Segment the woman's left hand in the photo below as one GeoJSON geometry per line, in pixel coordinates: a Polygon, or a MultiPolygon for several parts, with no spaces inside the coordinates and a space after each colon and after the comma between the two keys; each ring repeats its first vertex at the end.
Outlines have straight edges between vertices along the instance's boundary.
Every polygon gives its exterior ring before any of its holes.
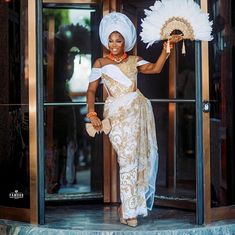
{"type": "Polygon", "coordinates": [[[183,36],[181,35],[172,35],[172,36],[169,40],[171,44],[174,44],[179,42],[183,40],[183,36]]]}

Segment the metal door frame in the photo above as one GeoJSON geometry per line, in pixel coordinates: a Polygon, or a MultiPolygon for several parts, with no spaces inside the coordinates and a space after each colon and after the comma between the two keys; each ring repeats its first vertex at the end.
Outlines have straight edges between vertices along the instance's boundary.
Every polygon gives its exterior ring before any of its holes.
{"type": "MultiPolygon", "coordinates": [[[[211,181],[210,164],[210,114],[202,111],[203,105],[203,101],[209,101],[209,63],[208,42],[195,42],[195,59],[196,99],[195,103],[196,107],[196,164],[196,218],[198,224],[207,224],[214,220],[226,218],[235,218],[235,206],[231,206],[215,208],[211,208],[211,198],[210,185],[211,181]]],[[[116,202],[118,199],[118,194],[117,190],[118,182],[116,157],[108,139],[104,136],[104,163],[106,171],[104,173],[104,183],[107,187],[104,187],[104,202],[116,202]]],[[[88,4],[102,2],[103,6],[103,15],[105,15],[112,11],[120,11],[120,7],[123,0],[116,0],[112,1],[106,0],[89,0],[43,0],[44,3],[90,3],[88,4]]],[[[207,0],[195,0],[201,7],[204,12],[208,12],[208,5],[207,0]]],[[[37,28],[40,29],[41,25],[39,21],[42,17],[39,17],[37,28]]],[[[38,16],[41,11],[38,3],[38,16]]],[[[39,166],[44,164],[41,156],[41,162],[39,166]]],[[[38,108],[43,110],[43,105],[38,108]]],[[[170,100],[174,103],[178,101],[170,100]]],[[[41,187],[40,192],[44,192],[41,187]]],[[[42,194],[39,198],[44,198],[42,194]]],[[[41,63],[39,59],[37,63],[41,63]]],[[[42,209],[42,206],[38,207],[42,209]]],[[[39,128],[40,130],[44,128],[39,128]]],[[[44,213],[43,210],[40,211],[44,213]]],[[[38,48],[40,48],[40,44],[38,48]]],[[[40,137],[39,142],[40,144],[40,137]]]]}
{"type": "MultiPolygon", "coordinates": [[[[211,208],[211,175],[210,146],[210,116],[209,112],[201,112],[200,116],[202,127],[200,127],[200,131],[202,131],[202,145],[201,154],[198,160],[199,167],[198,172],[200,175],[200,186],[197,190],[202,190],[202,193],[198,192],[198,200],[198,211],[199,213],[198,218],[201,223],[208,224],[213,221],[225,219],[235,219],[235,205],[217,207],[211,208]]],[[[198,111],[202,110],[202,105],[202,101],[210,101],[209,90],[209,51],[208,42],[202,42],[201,49],[201,74],[200,85],[198,81],[198,86],[201,86],[200,103],[198,106],[198,111]]],[[[201,0],[201,7],[204,12],[208,12],[208,0],[201,0]]]]}
{"type": "Polygon", "coordinates": [[[29,163],[30,201],[30,208],[22,208],[8,207],[0,206],[0,212],[1,218],[8,219],[24,221],[36,224],[38,223],[38,183],[39,185],[38,176],[38,132],[37,119],[38,121],[37,112],[38,114],[37,105],[37,87],[36,83],[37,73],[37,62],[36,25],[37,20],[36,15],[36,1],[28,0],[27,19],[27,23],[28,29],[27,33],[28,41],[28,45],[26,57],[28,62],[28,66],[29,98],[29,163]]]}

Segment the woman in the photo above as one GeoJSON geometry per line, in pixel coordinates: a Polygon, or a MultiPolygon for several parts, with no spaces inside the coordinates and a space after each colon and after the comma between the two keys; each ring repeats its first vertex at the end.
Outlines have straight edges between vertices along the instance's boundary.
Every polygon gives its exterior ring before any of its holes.
{"type": "MultiPolygon", "coordinates": [[[[87,93],[87,99],[88,111],[87,116],[90,120],[94,128],[98,130],[102,130],[102,124],[100,119],[94,109],[95,96],[96,90],[101,78],[108,94],[104,108],[104,117],[110,119],[112,128],[109,134],[110,141],[117,154],[118,161],[120,168],[120,193],[121,203],[119,210],[120,222],[134,227],[137,225],[137,215],[147,216],[147,209],[152,209],[155,191],[155,182],[157,173],[158,163],[157,142],[156,138],[154,117],[150,101],[143,96],[136,86],[137,72],[148,74],[160,73],[168,56],[165,45],[159,58],[155,63],[150,63],[137,56],[129,56],[125,53],[134,47],[136,40],[136,32],[134,26],[127,16],[120,13],[114,12],[105,16],[101,21],[99,31],[101,42],[111,53],[107,56],[96,60],[89,78],[90,81],[87,93]]],[[[181,40],[181,36],[172,36],[171,43],[177,42],[181,40]]]]}

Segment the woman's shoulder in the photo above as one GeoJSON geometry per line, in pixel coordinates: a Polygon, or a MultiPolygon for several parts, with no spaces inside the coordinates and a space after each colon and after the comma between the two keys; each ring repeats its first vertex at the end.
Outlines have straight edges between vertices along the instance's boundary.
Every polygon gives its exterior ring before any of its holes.
{"type": "Polygon", "coordinates": [[[101,64],[101,59],[103,58],[99,58],[97,59],[96,59],[93,65],[93,68],[101,68],[102,67],[101,64]]]}
{"type": "Polygon", "coordinates": [[[101,57],[97,59],[96,60],[93,65],[93,68],[101,68],[107,64],[111,63],[110,62],[108,58],[104,57],[101,57]]]}

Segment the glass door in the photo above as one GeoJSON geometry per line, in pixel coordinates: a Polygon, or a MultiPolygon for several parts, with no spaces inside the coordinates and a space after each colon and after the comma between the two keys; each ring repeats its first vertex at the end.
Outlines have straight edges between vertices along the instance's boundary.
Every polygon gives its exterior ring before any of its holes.
{"type": "MultiPolygon", "coordinates": [[[[159,205],[176,207],[195,210],[196,206],[196,157],[197,153],[196,136],[196,66],[195,53],[197,49],[194,42],[186,41],[186,55],[182,55],[181,51],[182,45],[178,44],[160,74],[150,75],[139,74],[138,79],[138,87],[143,94],[151,101],[155,115],[159,153],[159,169],[157,179],[155,204],[159,205]]],[[[141,30],[141,19],[144,18],[144,9],[147,9],[155,2],[151,1],[144,3],[141,1],[123,1],[123,12],[129,16],[136,23],[137,29],[137,35],[139,35],[141,30]]],[[[162,50],[162,43],[154,44],[150,49],[146,49],[146,45],[141,42],[139,37],[137,43],[137,47],[135,53],[150,62],[155,62],[162,50]]]]}
{"type": "Polygon", "coordinates": [[[0,100],[0,176],[1,193],[0,202],[0,217],[6,219],[19,220],[34,223],[38,223],[38,205],[37,201],[38,197],[37,160],[37,130],[36,95],[36,24],[35,26],[36,5],[35,1],[24,0],[20,1],[16,0],[0,1],[0,26],[1,30],[0,43],[0,71],[1,75],[0,100]]]}
{"type": "MultiPolygon", "coordinates": [[[[45,170],[45,201],[82,200],[92,199],[97,200],[103,200],[103,140],[101,135],[94,138],[89,137],[85,130],[86,115],[87,111],[86,106],[86,92],[88,85],[88,77],[95,59],[101,55],[101,48],[98,36],[98,26],[101,16],[100,4],[84,4],[80,1],[70,4],[70,1],[56,4],[49,1],[44,1],[43,8],[43,72],[44,134],[45,170]]],[[[100,87],[96,99],[96,107],[97,111],[101,116],[103,111],[102,92],[102,87],[100,87]]]]}
{"type": "Polygon", "coordinates": [[[210,67],[206,80],[209,86],[209,92],[205,92],[207,88],[203,88],[204,99],[209,100],[210,106],[210,112],[204,115],[210,131],[205,130],[206,141],[205,146],[210,146],[210,151],[205,163],[205,170],[206,174],[205,189],[207,193],[205,204],[207,209],[205,212],[205,216],[208,222],[216,220],[235,218],[235,183],[234,132],[234,86],[235,72],[234,68],[235,60],[235,13],[235,6],[234,1],[226,0],[225,1],[217,0],[212,2],[206,0],[203,1],[205,8],[207,8],[214,23],[214,28],[213,32],[214,40],[209,44],[209,48],[205,48],[203,58],[208,58],[208,60],[204,60],[205,72],[208,65],[210,67]],[[209,51],[207,56],[206,51],[209,51]]]}

